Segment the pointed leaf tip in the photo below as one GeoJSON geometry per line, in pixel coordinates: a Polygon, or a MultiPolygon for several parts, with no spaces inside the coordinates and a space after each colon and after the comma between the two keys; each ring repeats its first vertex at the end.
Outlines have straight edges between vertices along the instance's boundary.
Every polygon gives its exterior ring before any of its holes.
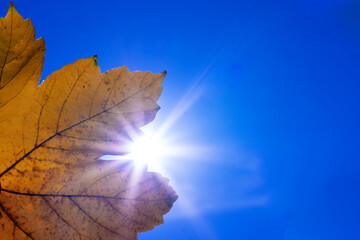
{"type": "Polygon", "coordinates": [[[95,55],[90,58],[92,58],[94,62],[94,66],[97,67],[98,67],[98,55],[95,55]]]}
{"type": "Polygon", "coordinates": [[[169,195],[166,202],[167,202],[168,206],[169,207],[171,208],[176,200],[178,199],[178,195],[176,194],[171,194],[173,195],[169,195]]]}
{"type": "Polygon", "coordinates": [[[12,12],[16,11],[16,10],[12,1],[11,1],[9,5],[9,10],[7,11],[12,12]]]}

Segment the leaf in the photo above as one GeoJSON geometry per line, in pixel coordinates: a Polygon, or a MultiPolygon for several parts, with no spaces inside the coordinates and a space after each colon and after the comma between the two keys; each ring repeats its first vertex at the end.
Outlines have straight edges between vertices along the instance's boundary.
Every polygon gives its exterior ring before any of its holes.
{"type": "Polygon", "coordinates": [[[41,73],[44,60],[45,46],[43,38],[35,40],[35,31],[29,18],[25,21],[18,13],[12,4],[10,4],[9,11],[5,18],[0,20],[0,107],[6,104],[25,88],[27,83],[30,87],[27,94],[32,94],[35,89],[34,86],[37,86],[41,73]]]}
{"type": "Polygon", "coordinates": [[[171,208],[177,197],[176,193],[168,184],[168,180],[159,174],[136,168],[132,162],[104,161],[98,159],[105,154],[121,154],[127,151],[127,147],[133,136],[141,133],[139,128],[153,120],[159,108],[156,102],[162,92],[162,82],[167,72],[156,74],[148,72],[130,72],[126,67],[116,68],[101,75],[96,56],[86,59],[81,59],[54,72],[38,87],[45,51],[43,39],[35,40],[33,27],[30,20],[24,20],[10,3],[8,14],[0,22],[0,157],[0,239],[137,239],[137,233],[147,231],[164,222],[163,217],[171,208]]]}

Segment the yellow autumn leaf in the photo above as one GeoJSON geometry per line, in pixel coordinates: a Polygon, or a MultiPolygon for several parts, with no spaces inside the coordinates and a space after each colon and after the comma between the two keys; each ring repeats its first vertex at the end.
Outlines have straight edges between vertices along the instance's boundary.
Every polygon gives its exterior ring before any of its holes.
{"type": "Polygon", "coordinates": [[[21,15],[19,15],[13,5],[14,4],[10,4],[9,11],[5,18],[0,20],[0,107],[6,104],[25,88],[26,83],[27,84],[32,86],[28,89],[28,94],[33,94],[34,86],[37,86],[41,73],[44,60],[45,46],[43,38],[35,40],[35,31],[30,19],[24,20],[21,15]]]}
{"type": "Polygon", "coordinates": [[[104,161],[99,159],[105,154],[121,154],[127,151],[127,147],[132,138],[141,132],[139,128],[153,120],[159,108],[156,102],[162,92],[162,82],[166,73],[154,74],[147,72],[131,72],[125,67],[117,68],[101,74],[96,56],[86,59],[81,59],[54,72],[38,87],[38,83],[44,59],[44,43],[43,39],[35,40],[34,29],[30,20],[23,20],[11,3],[6,17],[0,20],[0,190],[0,239],[54,239],[137,239],[137,233],[147,231],[164,222],[163,217],[171,208],[177,197],[176,193],[168,184],[168,180],[159,174],[136,168],[131,161],[104,161]]]}

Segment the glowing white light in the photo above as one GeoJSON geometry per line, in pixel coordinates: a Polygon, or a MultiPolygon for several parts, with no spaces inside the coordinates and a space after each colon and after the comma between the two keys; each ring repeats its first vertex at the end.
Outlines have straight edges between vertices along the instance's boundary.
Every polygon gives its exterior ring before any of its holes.
{"type": "Polygon", "coordinates": [[[160,163],[161,159],[164,155],[164,152],[166,152],[166,146],[157,139],[156,138],[142,137],[143,138],[136,139],[132,144],[130,148],[130,152],[129,157],[139,166],[143,166],[148,165],[149,168],[152,168],[160,163]]]}

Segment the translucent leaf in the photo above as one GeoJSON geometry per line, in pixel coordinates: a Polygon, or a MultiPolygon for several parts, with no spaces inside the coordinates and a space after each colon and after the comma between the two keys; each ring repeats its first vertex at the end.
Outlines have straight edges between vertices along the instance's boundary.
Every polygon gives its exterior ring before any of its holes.
{"type": "Polygon", "coordinates": [[[34,29],[29,19],[24,21],[11,4],[7,16],[0,21],[0,156],[0,236],[10,239],[137,239],[137,233],[150,230],[163,222],[163,215],[169,211],[177,198],[175,192],[168,184],[168,180],[158,174],[135,168],[132,162],[103,161],[99,158],[105,154],[121,154],[127,151],[129,141],[141,132],[139,128],[153,120],[159,108],[156,102],[161,93],[163,80],[166,73],[154,74],[147,72],[130,72],[126,67],[116,68],[101,75],[96,56],[86,59],[81,59],[60,69],[52,74],[38,87],[45,49],[43,40],[34,40],[34,29]]]}

